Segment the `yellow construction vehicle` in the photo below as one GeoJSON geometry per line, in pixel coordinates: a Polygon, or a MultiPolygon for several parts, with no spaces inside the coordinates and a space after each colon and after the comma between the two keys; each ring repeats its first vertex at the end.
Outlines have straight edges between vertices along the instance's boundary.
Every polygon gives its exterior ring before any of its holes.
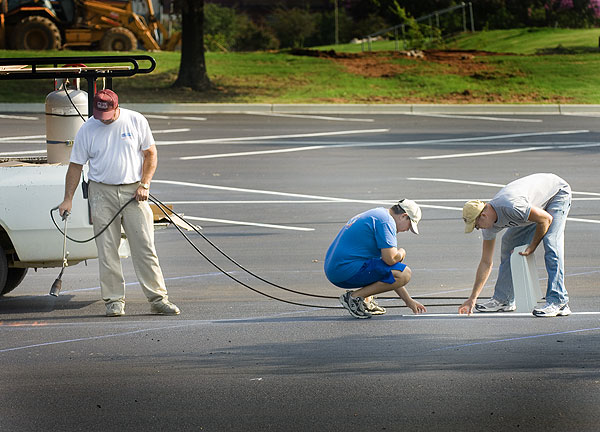
{"type": "Polygon", "coordinates": [[[180,32],[169,35],[162,24],[155,17],[152,0],[144,0],[148,11],[147,19],[133,12],[131,1],[115,0],[0,0],[0,48],[35,50],[70,48],[79,48],[98,49],[106,51],[129,51],[138,47],[138,41],[147,50],[174,50],[181,37],[180,32]]]}

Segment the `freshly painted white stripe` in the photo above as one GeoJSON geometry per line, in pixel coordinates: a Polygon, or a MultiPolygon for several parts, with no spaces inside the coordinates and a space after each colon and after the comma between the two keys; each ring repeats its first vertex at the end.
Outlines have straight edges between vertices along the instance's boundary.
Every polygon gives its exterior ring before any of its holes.
{"type": "Polygon", "coordinates": [[[318,120],[338,121],[353,122],[374,122],[374,119],[345,118],[313,115],[292,114],[276,113],[249,112],[244,113],[246,114],[264,116],[278,117],[301,118],[313,119],[318,120]]]}
{"type": "Polygon", "coordinates": [[[389,129],[371,129],[367,130],[353,130],[341,131],[325,132],[302,134],[276,135],[272,135],[248,137],[218,138],[191,140],[169,141],[157,141],[156,145],[172,145],[195,144],[220,143],[239,142],[261,140],[266,140],[286,138],[317,137],[315,136],[329,136],[346,135],[361,134],[378,133],[389,132],[389,129]]]}
{"type": "Polygon", "coordinates": [[[6,115],[0,114],[0,118],[6,119],[25,120],[39,120],[39,118],[37,117],[20,116],[12,115],[6,115]]]}
{"type": "Polygon", "coordinates": [[[188,128],[181,128],[180,129],[176,129],[156,130],[152,130],[152,133],[155,134],[177,133],[182,132],[188,132],[192,129],[188,128]]]}
{"type": "Polygon", "coordinates": [[[185,117],[174,117],[174,119],[188,120],[195,121],[206,121],[207,119],[208,118],[200,117],[187,117],[183,116],[185,117]]]}
{"type": "Polygon", "coordinates": [[[541,123],[544,121],[540,119],[532,119],[510,118],[491,117],[483,116],[457,115],[440,114],[413,113],[409,115],[429,117],[448,118],[464,119],[473,120],[483,120],[503,122],[516,122],[537,123],[541,123]]]}
{"type": "Polygon", "coordinates": [[[287,226],[280,225],[249,222],[246,222],[221,219],[208,218],[189,216],[185,216],[186,219],[193,220],[219,223],[235,225],[254,226],[286,230],[303,231],[314,231],[314,228],[310,228],[287,226]]]}
{"type": "Polygon", "coordinates": [[[5,141],[22,140],[37,139],[44,138],[45,140],[46,136],[44,135],[35,135],[31,136],[26,136],[6,137],[0,137],[0,141],[5,141]]]}
{"type": "Polygon", "coordinates": [[[424,156],[418,157],[415,159],[422,160],[447,159],[452,158],[456,158],[471,157],[504,154],[516,153],[523,152],[534,151],[552,148],[552,146],[540,146],[538,147],[531,147],[515,149],[493,151],[479,152],[463,153],[442,155],[430,156],[424,156]]]}

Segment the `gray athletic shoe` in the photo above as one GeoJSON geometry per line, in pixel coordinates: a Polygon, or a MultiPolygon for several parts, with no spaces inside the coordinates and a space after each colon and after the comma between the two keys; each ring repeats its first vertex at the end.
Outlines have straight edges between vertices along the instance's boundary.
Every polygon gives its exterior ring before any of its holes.
{"type": "Polygon", "coordinates": [[[503,303],[493,298],[482,304],[476,304],[475,309],[480,312],[508,312],[516,310],[516,305],[514,302],[508,303],[503,303]]]}
{"type": "Polygon", "coordinates": [[[107,303],[106,306],[106,316],[109,317],[116,317],[125,315],[124,308],[125,304],[119,301],[115,302],[107,303]]]}
{"type": "Polygon", "coordinates": [[[567,303],[562,304],[556,303],[547,303],[543,306],[534,308],[533,315],[537,317],[545,317],[566,316],[570,315],[571,311],[567,303]]]}
{"type": "Polygon", "coordinates": [[[176,305],[172,303],[167,300],[162,300],[157,302],[151,303],[151,314],[170,315],[180,315],[180,309],[176,305]]]}
{"type": "Polygon", "coordinates": [[[352,291],[348,291],[339,297],[340,302],[344,308],[348,310],[351,315],[356,318],[362,319],[371,318],[371,313],[366,310],[365,303],[361,297],[355,297],[357,298],[351,297],[352,291]]]}

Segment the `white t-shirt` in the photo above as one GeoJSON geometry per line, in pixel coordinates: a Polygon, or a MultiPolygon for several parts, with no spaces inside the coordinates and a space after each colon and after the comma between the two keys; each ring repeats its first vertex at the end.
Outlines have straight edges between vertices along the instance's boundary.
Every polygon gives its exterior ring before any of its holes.
{"type": "Polygon", "coordinates": [[[155,143],[148,122],[144,116],[128,109],[120,108],[119,118],[111,124],[106,125],[93,117],[89,118],[81,127],[76,135],[70,159],[71,162],[82,165],[89,161],[89,179],[96,182],[113,185],[134,183],[141,180],[143,161],[143,151],[148,149],[155,143]]]}

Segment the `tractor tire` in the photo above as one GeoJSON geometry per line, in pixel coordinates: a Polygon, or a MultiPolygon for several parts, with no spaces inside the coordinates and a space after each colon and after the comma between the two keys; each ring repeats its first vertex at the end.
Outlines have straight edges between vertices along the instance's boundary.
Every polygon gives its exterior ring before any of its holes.
{"type": "Polygon", "coordinates": [[[115,27],[106,31],[100,42],[100,50],[105,51],[130,51],[137,48],[137,40],[134,34],[128,29],[121,27],[115,27]]]}
{"type": "Polygon", "coordinates": [[[10,38],[12,48],[22,50],[56,50],[60,49],[62,45],[60,32],[56,25],[50,19],[40,16],[31,16],[23,18],[15,28],[10,38]]]}

